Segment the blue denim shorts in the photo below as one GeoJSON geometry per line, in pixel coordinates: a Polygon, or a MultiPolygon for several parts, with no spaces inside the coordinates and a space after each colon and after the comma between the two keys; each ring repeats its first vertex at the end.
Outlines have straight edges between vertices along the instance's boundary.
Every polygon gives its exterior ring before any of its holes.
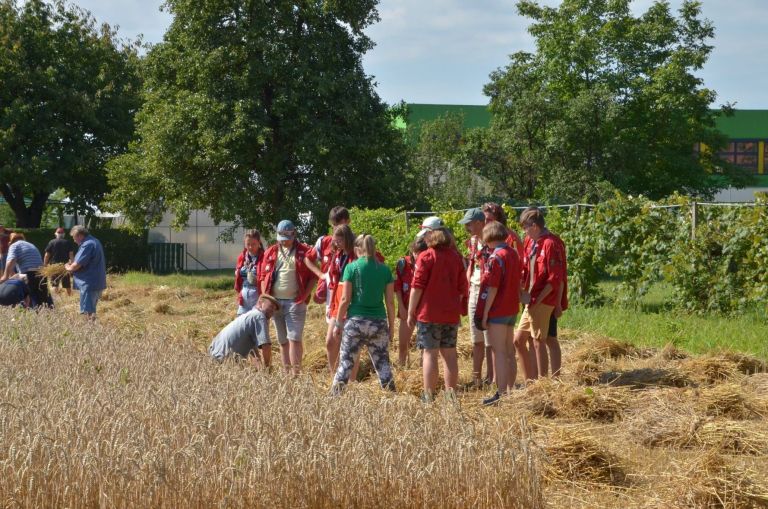
{"type": "Polygon", "coordinates": [[[505,316],[492,318],[488,318],[487,323],[490,324],[515,325],[516,315],[508,315],[510,316],[505,316]]]}
{"type": "Polygon", "coordinates": [[[99,300],[103,290],[84,290],[80,289],[80,314],[95,314],[98,300],[99,300]]]}

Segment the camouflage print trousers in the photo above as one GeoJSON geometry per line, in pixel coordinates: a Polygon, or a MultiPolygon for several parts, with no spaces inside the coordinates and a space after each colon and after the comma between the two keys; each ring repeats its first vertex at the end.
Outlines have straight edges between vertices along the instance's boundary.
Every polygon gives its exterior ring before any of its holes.
{"type": "Polygon", "coordinates": [[[334,378],[334,387],[340,387],[347,383],[355,361],[359,356],[362,346],[367,346],[374,368],[378,376],[382,387],[394,391],[394,384],[388,349],[389,343],[389,333],[388,324],[385,319],[370,319],[358,317],[352,317],[347,320],[344,326],[340,351],[340,356],[338,368],[334,378]]]}

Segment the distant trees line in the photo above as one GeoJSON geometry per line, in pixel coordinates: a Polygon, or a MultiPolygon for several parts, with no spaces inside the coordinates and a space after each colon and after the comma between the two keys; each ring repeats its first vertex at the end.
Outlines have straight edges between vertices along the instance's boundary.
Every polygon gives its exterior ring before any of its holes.
{"type": "Polygon", "coordinates": [[[174,18],[162,42],[147,48],[142,57],[140,44],[122,40],[106,25],[98,27],[89,13],[61,2],[0,0],[0,192],[13,210],[18,226],[38,227],[49,195],[62,189],[74,211],[96,206],[123,212],[137,229],[153,225],[169,209],[183,225],[192,209],[207,208],[215,219],[260,227],[310,211],[308,230],[322,231],[328,208],[339,203],[361,207],[459,208],[491,198],[503,201],[600,200],[618,191],[658,198],[676,191],[706,197],[721,187],[745,185],[750,177],[716,158],[715,151],[727,141],[715,128],[712,105],[716,95],[695,76],[712,51],[713,25],[702,17],[699,2],[686,0],[675,16],[665,2],[655,1],[643,15],[632,16],[628,0],[566,0],[555,9],[526,0],[517,3],[518,13],[532,20],[529,30],[536,40],[536,52],[512,54],[507,64],[493,72],[484,90],[494,117],[490,127],[463,131],[461,117],[445,116],[404,133],[394,125],[408,111],[405,104],[389,106],[382,102],[362,65],[362,55],[374,45],[363,30],[379,20],[376,0],[352,2],[303,2],[248,0],[203,3],[169,0],[166,6],[174,18]],[[695,143],[704,143],[713,150],[693,154],[695,143]]]}

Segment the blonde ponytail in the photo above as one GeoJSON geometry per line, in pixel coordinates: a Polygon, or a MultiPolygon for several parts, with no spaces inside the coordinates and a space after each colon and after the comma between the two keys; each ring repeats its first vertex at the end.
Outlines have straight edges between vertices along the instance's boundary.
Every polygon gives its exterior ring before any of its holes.
{"type": "Polygon", "coordinates": [[[356,237],[355,243],[355,248],[364,256],[375,259],[376,251],[375,240],[371,235],[365,234],[361,234],[356,237]]]}

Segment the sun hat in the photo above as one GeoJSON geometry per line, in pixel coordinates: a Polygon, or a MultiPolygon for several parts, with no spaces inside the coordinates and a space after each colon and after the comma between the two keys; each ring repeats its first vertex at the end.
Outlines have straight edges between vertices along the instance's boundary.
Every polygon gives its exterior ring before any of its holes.
{"type": "Polygon", "coordinates": [[[473,208],[466,211],[464,217],[457,222],[460,224],[467,224],[473,221],[480,221],[485,222],[485,216],[480,208],[473,208]]]}
{"type": "Polygon", "coordinates": [[[277,227],[277,241],[293,240],[295,236],[295,226],[292,221],[288,220],[281,220],[277,227]]]}
{"type": "Polygon", "coordinates": [[[261,294],[258,299],[261,299],[266,300],[270,302],[275,306],[277,312],[278,311],[282,308],[279,302],[276,298],[271,295],[267,294],[261,294]]]}
{"type": "Polygon", "coordinates": [[[423,220],[421,226],[421,230],[416,234],[416,238],[420,238],[428,232],[434,229],[443,227],[444,223],[442,219],[436,216],[429,216],[423,220]]]}

